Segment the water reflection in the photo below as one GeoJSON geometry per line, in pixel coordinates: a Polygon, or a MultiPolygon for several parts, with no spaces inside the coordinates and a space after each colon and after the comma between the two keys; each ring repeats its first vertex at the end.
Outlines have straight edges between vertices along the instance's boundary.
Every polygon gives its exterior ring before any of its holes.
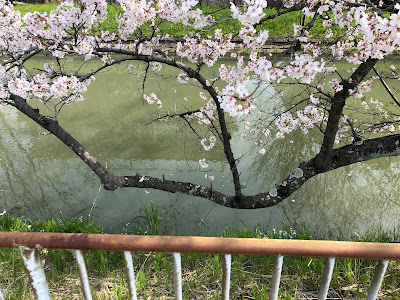
{"type": "MultiPolygon", "coordinates": [[[[339,169],[313,178],[287,200],[275,207],[257,210],[236,210],[218,206],[206,200],[183,195],[175,195],[153,190],[123,189],[112,192],[103,190],[97,177],[70,151],[53,136],[43,134],[43,130],[25,117],[9,108],[1,108],[0,120],[0,210],[6,209],[14,214],[32,217],[56,217],[85,216],[92,210],[92,216],[106,228],[119,227],[126,223],[134,223],[142,218],[140,208],[152,202],[159,204],[169,234],[213,234],[227,227],[262,226],[266,229],[282,228],[283,224],[296,228],[305,222],[315,236],[333,239],[339,236],[352,239],[366,230],[377,225],[390,229],[397,225],[397,217],[400,212],[399,202],[396,196],[400,191],[398,185],[400,160],[396,158],[384,158],[339,169]]],[[[86,96],[87,100],[67,107],[59,120],[87,149],[115,174],[145,174],[208,185],[205,174],[217,176],[213,187],[227,193],[232,193],[229,171],[219,148],[206,153],[191,138],[179,122],[158,122],[145,127],[147,114],[159,115],[157,108],[142,104],[140,88],[141,82],[131,77],[124,81],[110,71],[99,76],[86,96]],[[207,170],[201,169],[197,160],[204,157],[212,162],[207,170]]],[[[267,150],[265,155],[258,155],[258,146],[241,141],[240,135],[245,129],[238,126],[233,135],[233,147],[236,157],[242,157],[239,166],[246,186],[245,193],[251,194],[267,190],[284,178],[300,162],[310,158],[317,152],[321,136],[299,134],[293,138],[295,142],[291,144],[284,140],[265,139],[263,146],[267,150]]],[[[172,110],[176,102],[181,106],[184,96],[191,96],[188,108],[195,107],[198,101],[196,89],[185,89],[174,92],[175,87],[168,82],[164,86],[155,77],[146,84],[148,89],[162,94],[165,107],[172,110]]],[[[374,91],[378,96],[382,91],[377,87],[374,91]]],[[[277,104],[278,99],[268,101],[277,104]]]]}

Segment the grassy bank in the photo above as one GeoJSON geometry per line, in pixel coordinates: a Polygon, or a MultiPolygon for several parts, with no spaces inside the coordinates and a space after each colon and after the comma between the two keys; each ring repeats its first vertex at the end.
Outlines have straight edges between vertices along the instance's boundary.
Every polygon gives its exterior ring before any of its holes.
{"type": "MultiPolygon", "coordinates": [[[[293,23],[298,24],[302,16],[302,12],[290,12],[275,19],[269,20],[263,24],[262,29],[269,31],[270,38],[293,38],[293,23]]],[[[213,15],[218,25],[209,28],[205,28],[207,34],[213,34],[216,29],[221,29],[224,34],[231,33],[237,33],[241,27],[239,22],[231,18],[231,13],[229,8],[218,11],[221,7],[200,6],[204,13],[210,13],[216,11],[213,15]]],[[[157,20],[156,22],[159,26],[160,34],[168,34],[172,37],[179,38],[196,31],[180,24],[174,24],[170,22],[157,20]]],[[[105,31],[116,32],[118,28],[118,24],[115,18],[119,12],[118,7],[108,6],[108,18],[95,30],[98,32],[105,31]]],[[[23,14],[36,11],[41,13],[46,12],[48,13],[57,7],[53,4],[18,4],[14,7],[23,14]]],[[[309,35],[314,38],[320,38],[324,37],[326,29],[321,26],[322,22],[318,20],[309,35]]],[[[151,35],[151,31],[148,24],[143,24],[142,29],[144,34],[151,35]]],[[[335,37],[337,37],[344,33],[344,31],[331,27],[335,37]]],[[[275,9],[265,9],[264,11],[267,16],[277,13],[275,9]]]]}
{"type": "MultiPolygon", "coordinates": [[[[123,253],[116,251],[84,251],[94,299],[126,299],[128,291],[124,264],[123,253]]],[[[184,299],[218,299],[220,294],[222,273],[222,255],[183,254],[182,258],[184,299]]],[[[166,253],[141,253],[133,253],[137,287],[139,299],[173,299],[173,274],[171,254],[166,253]]],[[[232,299],[268,299],[273,261],[273,257],[234,255],[232,259],[232,268],[231,283],[232,299]]],[[[316,258],[298,258],[284,257],[280,297],[284,299],[310,299],[316,296],[324,266],[324,259],[316,258]]],[[[42,249],[41,253],[50,287],[55,299],[80,299],[81,291],[77,269],[71,250],[50,250],[42,249]]],[[[337,259],[331,285],[331,296],[350,299],[364,298],[372,279],[376,261],[337,259]]],[[[35,221],[5,215],[0,218],[0,231],[34,231],[102,233],[102,229],[91,220],[82,220],[74,218],[65,220],[35,221]]],[[[0,249],[0,285],[8,299],[31,299],[32,295],[18,250],[14,249],[0,249]]],[[[282,238],[311,239],[310,234],[304,229],[297,232],[293,230],[264,232],[260,229],[238,229],[236,230],[226,230],[223,236],[230,237],[259,238],[282,238]]],[[[382,286],[382,294],[390,299],[400,297],[399,264],[391,261],[382,286]]],[[[146,222],[125,233],[134,234],[158,234],[163,221],[159,215],[157,208],[153,206],[152,210],[145,210],[146,222]]],[[[378,232],[363,238],[363,241],[376,241],[387,242],[397,240],[397,235],[378,232]]]]}

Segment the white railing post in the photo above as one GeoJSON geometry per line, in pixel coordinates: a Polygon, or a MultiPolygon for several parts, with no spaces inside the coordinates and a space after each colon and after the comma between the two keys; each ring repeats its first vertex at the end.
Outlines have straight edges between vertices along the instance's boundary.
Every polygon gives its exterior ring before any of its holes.
{"type": "Polygon", "coordinates": [[[48,284],[44,272],[41,259],[38,250],[25,247],[19,247],[22,256],[33,290],[36,299],[41,300],[47,300],[51,299],[48,284]]]}
{"type": "Polygon", "coordinates": [[[225,300],[229,300],[230,284],[231,264],[231,256],[230,254],[226,254],[225,256],[224,254],[223,271],[222,290],[222,299],[225,300]]]}
{"type": "Polygon", "coordinates": [[[282,268],[283,260],[283,256],[279,255],[275,257],[274,261],[272,277],[271,290],[269,298],[269,300],[274,300],[278,299],[278,295],[280,282],[282,268]]]}
{"type": "Polygon", "coordinates": [[[335,262],[335,258],[326,258],[325,263],[324,272],[322,277],[321,282],[320,288],[318,296],[318,300],[325,300],[327,296],[329,289],[330,284],[334,266],[335,262]]]}
{"type": "Polygon", "coordinates": [[[181,254],[179,253],[173,253],[174,276],[174,283],[175,299],[180,300],[182,300],[182,283],[181,264],[181,254]]]}
{"type": "Polygon", "coordinates": [[[124,251],[124,256],[126,264],[128,281],[129,295],[129,299],[132,300],[137,300],[137,295],[135,281],[134,268],[133,266],[132,255],[130,251],[124,251]]]}
{"type": "Polygon", "coordinates": [[[369,300],[376,300],[382,281],[388,264],[388,260],[380,260],[376,268],[373,279],[371,285],[368,295],[366,299],[369,300]]]}
{"type": "Polygon", "coordinates": [[[82,288],[85,300],[92,300],[92,296],[91,294],[88,276],[82,251],[83,250],[73,250],[74,252],[75,257],[78,264],[78,268],[80,276],[82,288]]]}

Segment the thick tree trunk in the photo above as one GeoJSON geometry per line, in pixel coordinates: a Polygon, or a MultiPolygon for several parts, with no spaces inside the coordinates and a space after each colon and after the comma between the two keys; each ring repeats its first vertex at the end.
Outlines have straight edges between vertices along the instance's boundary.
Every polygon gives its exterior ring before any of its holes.
{"type": "Polygon", "coordinates": [[[350,95],[350,90],[354,90],[357,86],[369,73],[377,62],[377,59],[369,58],[358,67],[348,80],[345,80],[340,83],[344,88],[340,91],[336,92],[332,99],[331,110],[330,108],[326,129],[324,133],[324,138],[319,152],[315,159],[315,167],[320,172],[327,170],[332,163],[332,151],[339,126],[340,119],[342,115],[346,100],[350,95]]]}

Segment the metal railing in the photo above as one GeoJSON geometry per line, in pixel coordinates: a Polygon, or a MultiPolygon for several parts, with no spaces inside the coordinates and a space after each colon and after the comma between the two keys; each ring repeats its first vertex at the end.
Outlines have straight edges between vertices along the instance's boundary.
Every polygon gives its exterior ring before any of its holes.
{"type": "MultiPolygon", "coordinates": [[[[324,270],[322,275],[318,299],[326,299],[336,258],[379,259],[367,298],[369,300],[376,300],[389,260],[400,260],[400,244],[392,243],[371,243],[309,240],[285,240],[263,239],[231,238],[179,236],[143,236],[92,234],[12,232],[0,232],[0,247],[13,248],[19,247],[36,299],[51,299],[50,293],[39,254],[38,248],[57,249],[73,249],[77,262],[84,296],[87,300],[92,298],[82,250],[115,250],[123,251],[128,275],[129,299],[137,299],[135,280],[131,251],[173,252],[174,286],[176,299],[182,299],[181,253],[201,253],[224,254],[222,286],[222,299],[229,299],[231,264],[231,255],[237,254],[275,256],[270,293],[269,299],[277,299],[284,256],[322,257],[326,257],[324,270]]],[[[0,287],[0,300],[6,299],[0,287]]]]}

